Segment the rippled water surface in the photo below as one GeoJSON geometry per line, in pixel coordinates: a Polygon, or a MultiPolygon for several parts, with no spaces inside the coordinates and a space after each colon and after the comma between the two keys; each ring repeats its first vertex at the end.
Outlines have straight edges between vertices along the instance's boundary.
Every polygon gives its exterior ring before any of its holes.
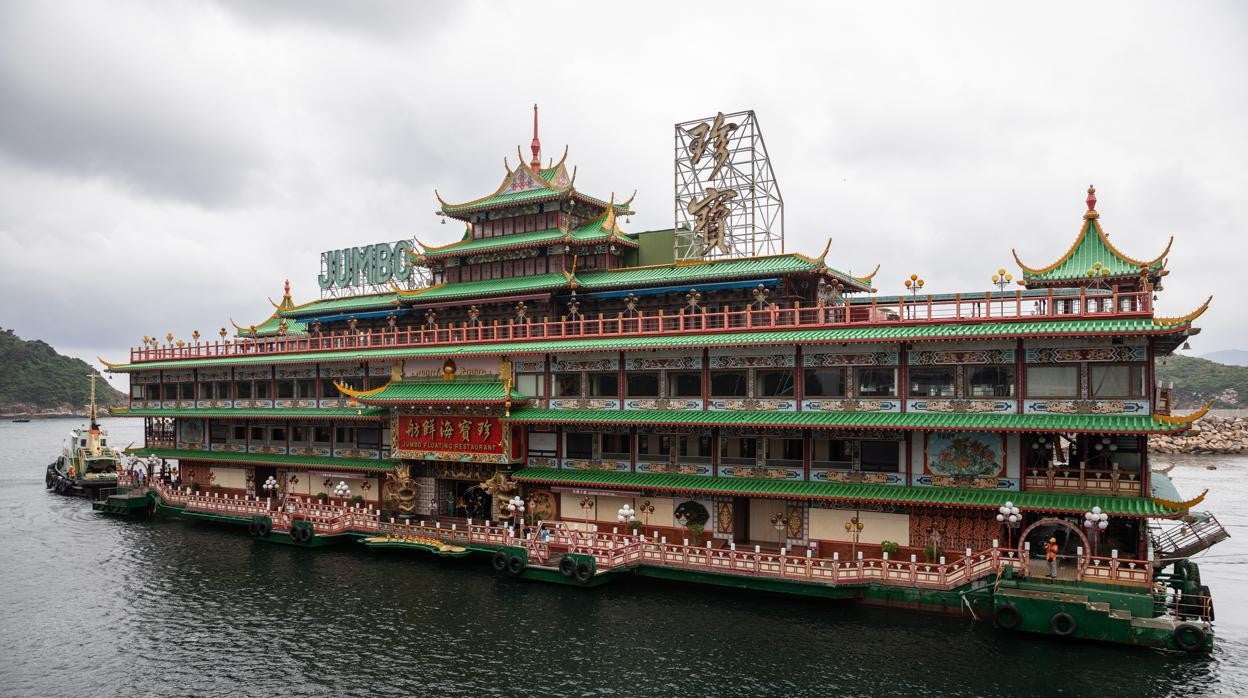
{"type": "MultiPolygon", "coordinates": [[[[1004,635],[968,620],[637,580],[587,590],[494,578],[486,563],[435,560],[430,557],[379,555],[346,547],[309,550],[253,542],[243,531],[171,520],[137,521],[95,516],[86,502],[45,493],[42,471],[75,421],[51,420],[0,426],[0,695],[401,696],[508,695],[821,695],[1071,695],[1114,696],[1242,694],[1248,683],[1248,486],[1248,458],[1181,458],[1172,474],[1184,494],[1212,488],[1206,503],[1230,529],[1234,538],[1213,548],[1201,562],[1202,575],[1214,592],[1218,614],[1218,646],[1212,657],[1191,657],[1113,646],[1061,643],[1036,637],[1004,635]]],[[[111,421],[114,443],[141,440],[139,423],[111,421]]]]}

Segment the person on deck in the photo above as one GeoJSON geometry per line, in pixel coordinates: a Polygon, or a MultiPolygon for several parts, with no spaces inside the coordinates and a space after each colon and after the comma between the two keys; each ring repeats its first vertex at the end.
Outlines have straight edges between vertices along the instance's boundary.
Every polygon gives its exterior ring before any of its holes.
{"type": "Polygon", "coordinates": [[[1058,545],[1055,537],[1051,537],[1044,546],[1045,556],[1048,570],[1047,577],[1056,579],[1057,574],[1057,559],[1058,545]]]}

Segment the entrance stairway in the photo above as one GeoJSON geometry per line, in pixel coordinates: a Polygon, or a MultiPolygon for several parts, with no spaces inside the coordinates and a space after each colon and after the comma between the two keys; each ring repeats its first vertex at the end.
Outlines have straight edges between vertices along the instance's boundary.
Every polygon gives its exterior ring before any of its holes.
{"type": "Polygon", "coordinates": [[[1154,563],[1159,569],[1178,559],[1186,559],[1230,537],[1229,533],[1210,512],[1194,513],[1195,521],[1166,529],[1154,527],[1150,532],[1154,550],[1154,563]]]}

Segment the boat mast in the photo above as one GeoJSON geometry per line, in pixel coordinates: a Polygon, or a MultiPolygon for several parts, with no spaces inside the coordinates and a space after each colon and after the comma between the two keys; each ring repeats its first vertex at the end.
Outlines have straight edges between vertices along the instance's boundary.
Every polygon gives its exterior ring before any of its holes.
{"type": "Polygon", "coordinates": [[[95,390],[96,373],[90,373],[90,400],[89,404],[90,430],[94,432],[98,430],[99,426],[97,422],[97,412],[95,390]]]}

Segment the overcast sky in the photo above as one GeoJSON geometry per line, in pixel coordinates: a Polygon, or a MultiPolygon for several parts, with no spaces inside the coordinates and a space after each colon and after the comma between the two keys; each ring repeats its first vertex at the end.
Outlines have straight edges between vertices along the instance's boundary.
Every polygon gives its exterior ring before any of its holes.
{"type": "Polygon", "coordinates": [[[882,263],[876,286],[894,294],[911,271],[923,275],[931,292],[986,290],[995,268],[1012,265],[1011,246],[1031,265],[1047,265],[1065,251],[1080,228],[1086,186],[1096,184],[1104,228],[1127,255],[1151,259],[1176,235],[1159,313],[1183,314],[1215,294],[1193,353],[1248,347],[1244,310],[1248,173],[1248,6],[1243,3],[813,3],[804,10],[787,3],[543,3],[59,2],[0,3],[0,325],[84,358],[122,360],[144,334],[212,335],[232,318],[245,326],[265,319],[289,277],[297,303],[316,298],[319,251],[415,236],[430,244],[446,243],[463,232],[433,216],[435,187],[450,201],[490,193],[503,177],[503,158],[529,142],[532,103],[540,103],[544,156],[557,156],[568,143],[579,189],[602,196],[639,190],[629,231],[671,227],[673,123],[726,111],[755,109],[785,198],[788,250],[817,253],[832,236],[831,266],[860,274],[882,263]]]}

